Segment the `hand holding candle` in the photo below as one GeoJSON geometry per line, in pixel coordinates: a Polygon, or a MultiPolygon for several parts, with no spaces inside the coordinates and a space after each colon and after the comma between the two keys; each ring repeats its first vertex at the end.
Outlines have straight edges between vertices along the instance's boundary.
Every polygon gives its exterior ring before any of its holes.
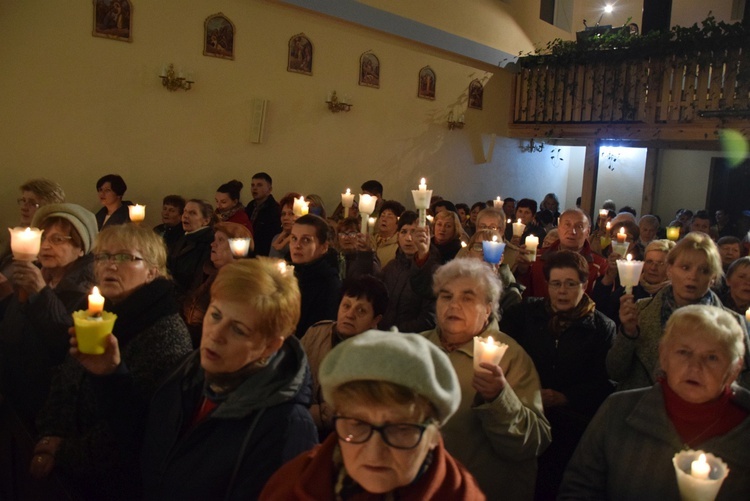
{"type": "Polygon", "coordinates": [[[41,237],[43,230],[29,227],[25,228],[17,227],[13,229],[9,228],[11,242],[10,243],[14,259],[21,261],[34,261],[38,256],[41,244],[41,237]]]}
{"type": "Polygon", "coordinates": [[[359,206],[359,211],[362,217],[361,228],[361,233],[366,234],[368,231],[368,218],[375,210],[376,203],[377,201],[377,197],[366,194],[360,194],[358,208],[359,206]]]}
{"type": "Polygon", "coordinates": [[[425,178],[422,178],[417,190],[412,190],[412,194],[415,206],[417,208],[419,216],[418,226],[422,227],[426,226],[426,211],[430,205],[430,200],[432,196],[432,190],[428,190],[427,187],[425,178]]]}
{"type": "Polygon", "coordinates": [[[485,339],[475,335],[473,350],[474,354],[473,361],[473,366],[475,371],[480,371],[487,372],[486,369],[481,368],[478,364],[485,363],[498,366],[509,345],[494,340],[490,335],[485,339]]]}
{"type": "Polygon", "coordinates": [[[726,463],[712,454],[693,450],[684,450],[676,453],[672,460],[676,475],[681,499],[688,501],[713,501],[716,497],[724,480],[730,471],[726,463]]]}
{"type": "Polygon", "coordinates": [[[104,303],[104,299],[99,292],[98,288],[94,287],[91,294],[88,297],[88,309],[74,312],[73,317],[76,336],[78,347],[78,351],[83,354],[94,355],[100,355],[104,353],[106,349],[106,341],[107,337],[113,330],[117,315],[103,310],[104,303]]]}

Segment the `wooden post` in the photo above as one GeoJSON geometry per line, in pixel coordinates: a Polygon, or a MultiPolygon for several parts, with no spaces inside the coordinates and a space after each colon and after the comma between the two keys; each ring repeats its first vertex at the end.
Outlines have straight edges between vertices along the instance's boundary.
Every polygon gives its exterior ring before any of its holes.
{"type": "Polygon", "coordinates": [[[648,147],[647,149],[644,174],[642,200],[640,214],[652,214],[655,207],[656,181],[658,169],[658,158],[660,150],[657,148],[648,147]]]}
{"type": "MultiPolygon", "coordinates": [[[[598,175],[600,146],[598,141],[590,140],[586,142],[581,198],[582,196],[581,208],[591,219],[594,207],[598,175]]],[[[592,219],[593,225],[597,219],[592,219]]]]}

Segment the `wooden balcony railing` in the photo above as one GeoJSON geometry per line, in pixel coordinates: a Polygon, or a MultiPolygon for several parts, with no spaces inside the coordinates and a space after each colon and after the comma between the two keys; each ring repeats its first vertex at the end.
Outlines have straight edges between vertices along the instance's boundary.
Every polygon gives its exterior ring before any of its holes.
{"type": "Polygon", "coordinates": [[[738,47],[719,51],[709,51],[689,58],[673,56],[620,60],[578,63],[567,66],[544,64],[522,68],[516,76],[511,128],[529,130],[528,125],[566,126],[605,124],[609,127],[643,124],[646,129],[650,126],[698,124],[715,127],[718,119],[740,120],[750,118],[750,51],[738,47]]]}

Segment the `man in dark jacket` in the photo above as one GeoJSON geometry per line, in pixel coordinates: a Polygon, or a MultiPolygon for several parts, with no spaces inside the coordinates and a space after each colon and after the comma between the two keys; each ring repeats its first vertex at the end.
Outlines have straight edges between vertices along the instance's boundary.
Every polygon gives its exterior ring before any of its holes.
{"type": "Polygon", "coordinates": [[[268,256],[272,240],[275,235],[281,232],[280,207],[271,193],[272,189],[272,179],[270,175],[264,172],[260,172],[253,175],[251,183],[251,191],[253,199],[246,207],[246,212],[252,223],[254,234],[256,255],[268,256]]]}

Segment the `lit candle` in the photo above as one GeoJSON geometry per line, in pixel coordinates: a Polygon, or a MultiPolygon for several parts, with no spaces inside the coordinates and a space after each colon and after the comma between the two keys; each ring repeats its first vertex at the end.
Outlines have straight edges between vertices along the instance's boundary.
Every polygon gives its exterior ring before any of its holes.
{"type": "Polygon", "coordinates": [[[702,479],[704,480],[708,478],[710,471],[710,465],[706,461],[706,455],[701,453],[698,460],[692,461],[691,466],[691,476],[695,478],[702,479]]]}
{"type": "Polygon", "coordinates": [[[279,270],[282,274],[293,273],[294,269],[294,266],[288,264],[284,261],[279,261],[277,264],[279,270]]]}
{"type": "Polygon", "coordinates": [[[344,208],[344,218],[349,218],[349,209],[353,206],[354,198],[354,194],[351,194],[350,188],[346,188],[346,193],[341,194],[342,205],[344,208]]]}
{"type": "Polygon", "coordinates": [[[430,200],[432,196],[432,190],[428,190],[427,187],[425,178],[422,178],[417,190],[412,190],[412,194],[415,206],[418,211],[419,218],[418,221],[418,226],[422,227],[426,226],[426,221],[427,219],[426,212],[430,205],[430,200]]]}
{"type": "Polygon", "coordinates": [[[510,224],[512,223],[512,219],[508,218],[506,221],[506,224],[510,224]]]}
{"type": "Polygon", "coordinates": [[[129,214],[131,222],[142,222],[145,218],[145,205],[136,204],[128,206],[129,214]]]}
{"type": "Polygon", "coordinates": [[[310,202],[305,201],[304,197],[300,195],[299,199],[295,198],[293,204],[293,214],[298,217],[308,214],[309,210],[308,207],[310,202]]]}
{"type": "Polygon", "coordinates": [[[376,218],[372,217],[371,216],[368,220],[368,229],[370,234],[372,234],[376,223],[376,218]]]}
{"type": "Polygon", "coordinates": [[[611,229],[611,221],[608,221],[605,226],[606,230],[609,232],[611,229]]]}
{"type": "Polygon", "coordinates": [[[461,247],[463,248],[465,248],[469,245],[466,242],[462,241],[461,242],[461,247]]]}
{"type": "Polygon", "coordinates": [[[493,206],[498,209],[502,208],[503,204],[503,202],[500,196],[499,196],[494,200],[493,201],[493,206]]]}
{"type": "Polygon", "coordinates": [[[638,285],[644,262],[642,261],[633,260],[631,254],[627,254],[626,260],[617,260],[617,267],[621,285],[624,286],[627,294],[632,294],[632,288],[637,285],[638,285]]]}
{"type": "Polygon", "coordinates": [[[251,238],[228,238],[229,245],[233,255],[240,258],[247,256],[250,246],[251,238]]]}
{"type": "Polygon", "coordinates": [[[676,241],[679,239],[680,233],[680,227],[667,227],[667,238],[672,241],[676,241]]]}
{"type": "Polygon", "coordinates": [[[418,190],[423,192],[427,190],[426,180],[425,178],[421,178],[420,185],[419,183],[418,190]]]}
{"type": "Polygon", "coordinates": [[[489,335],[486,340],[478,336],[474,336],[474,352],[473,365],[475,371],[487,371],[479,366],[480,363],[487,363],[493,365],[498,365],[507,349],[508,345],[495,340],[489,335]]]}
{"type": "Polygon", "coordinates": [[[627,240],[627,235],[625,232],[624,226],[623,228],[622,226],[616,236],[618,244],[619,243],[625,243],[627,240]]]}
{"type": "Polygon", "coordinates": [[[506,245],[504,242],[498,242],[497,236],[493,236],[491,241],[489,240],[482,241],[484,260],[493,265],[497,265],[501,261],[506,245]]]}
{"type": "Polygon", "coordinates": [[[537,249],[539,244],[539,240],[537,236],[531,234],[526,237],[525,242],[525,246],[527,253],[528,251],[527,258],[530,261],[536,261],[537,249]]]}
{"type": "Polygon", "coordinates": [[[607,217],[609,213],[607,209],[601,209],[599,212],[600,219],[601,218],[605,218],[607,217]]]}
{"type": "Polygon", "coordinates": [[[749,324],[750,322],[750,309],[749,307],[746,311],[745,316],[746,319],[749,324]]]}
{"type": "Polygon", "coordinates": [[[512,224],[513,228],[513,236],[516,236],[520,237],[522,236],[526,226],[525,224],[521,223],[521,219],[518,219],[517,222],[512,224]]]}
{"type": "Polygon", "coordinates": [[[88,306],[87,313],[89,317],[100,317],[103,311],[104,303],[105,299],[100,293],[98,287],[94,286],[90,295],[88,295],[88,306]]]}
{"type": "Polygon", "coordinates": [[[368,216],[374,212],[376,203],[377,201],[377,197],[366,194],[359,194],[359,203],[358,205],[360,214],[362,214],[361,229],[361,233],[367,234],[368,230],[368,216]]]}
{"type": "Polygon", "coordinates": [[[10,243],[14,259],[21,261],[34,261],[39,253],[41,242],[41,237],[43,230],[27,227],[28,228],[17,227],[13,229],[9,228],[11,242],[10,243]]]}

